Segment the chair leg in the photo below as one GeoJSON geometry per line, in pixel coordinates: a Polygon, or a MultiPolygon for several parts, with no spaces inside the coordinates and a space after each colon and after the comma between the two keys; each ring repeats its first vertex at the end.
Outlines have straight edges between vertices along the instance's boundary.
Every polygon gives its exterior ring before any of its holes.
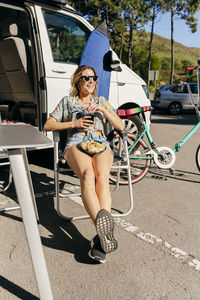
{"type": "Polygon", "coordinates": [[[130,163],[128,150],[128,146],[126,141],[124,141],[124,146],[126,161],[127,161],[127,165],[120,168],[123,169],[121,168],[126,168],[127,170],[128,184],[129,192],[129,196],[130,206],[128,211],[124,213],[120,214],[112,214],[112,216],[117,217],[121,217],[126,216],[131,213],[134,207],[133,197],[132,184],[131,178],[130,163]]]}
{"type": "MultiPolygon", "coordinates": [[[[9,175],[8,182],[6,186],[2,188],[0,188],[0,192],[4,192],[9,188],[12,181],[12,175],[11,166],[9,169],[9,175]]],[[[8,162],[4,163],[0,163],[1,167],[3,165],[10,165],[10,163],[8,162]]]]}
{"type": "MultiPolygon", "coordinates": [[[[10,186],[12,182],[12,171],[10,166],[9,171],[9,176],[7,185],[1,189],[0,188],[0,192],[6,193],[5,192],[7,191],[10,186]]],[[[2,213],[3,212],[7,212],[16,210],[20,209],[20,206],[13,206],[15,207],[0,208],[0,212],[2,213]]],[[[10,163],[8,162],[4,163],[0,165],[10,165],[10,163]]]]}
{"type": "MultiPolygon", "coordinates": [[[[69,221],[76,220],[81,220],[90,218],[89,215],[85,215],[79,216],[70,217],[63,215],[63,214],[60,209],[60,197],[59,176],[59,168],[58,149],[58,145],[55,145],[54,150],[54,177],[55,187],[56,205],[56,209],[59,216],[69,221]]],[[[120,173],[120,169],[126,169],[127,171],[128,180],[129,196],[130,206],[127,212],[123,213],[112,214],[113,217],[121,217],[126,216],[132,212],[133,208],[133,196],[131,179],[130,164],[129,158],[127,141],[124,141],[124,145],[126,161],[127,163],[124,167],[124,165],[117,166],[117,170],[118,168],[120,173]]],[[[70,193],[65,196],[71,197],[77,197],[79,194],[70,193]]],[[[118,187],[119,187],[119,183],[117,182],[118,187]]]]}
{"type": "MultiPolygon", "coordinates": [[[[2,213],[16,210],[20,209],[20,206],[13,206],[15,207],[0,208],[0,213],[2,213]]],[[[9,178],[7,186],[4,188],[3,188],[2,192],[5,192],[9,187],[12,181],[12,170],[10,166],[9,173],[9,178]]],[[[39,216],[36,203],[35,201],[35,197],[33,197],[34,201],[33,203],[34,207],[37,220],[39,223],[39,216]]],[[[26,155],[24,156],[26,167],[27,167],[27,171],[29,170],[28,165],[28,163],[26,155]]],[[[32,184],[30,184],[31,188],[31,192],[33,196],[34,194],[34,193],[33,189],[32,184]]],[[[30,174],[28,172],[28,175],[27,175],[30,182],[31,182],[30,174]]],[[[8,163],[10,162],[6,163],[8,165],[11,163],[8,163]]],[[[1,189],[0,191],[1,193],[1,189]]]]}

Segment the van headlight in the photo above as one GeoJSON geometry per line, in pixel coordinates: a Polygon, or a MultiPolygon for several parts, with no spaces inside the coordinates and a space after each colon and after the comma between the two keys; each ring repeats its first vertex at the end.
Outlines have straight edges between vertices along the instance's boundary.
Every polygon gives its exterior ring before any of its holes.
{"type": "Polygon", "coordinates": [[[142,85],[142,87],[145,93],[147,98],[149,99],[149,93],[148,89],[146,85],[142,85]]]}

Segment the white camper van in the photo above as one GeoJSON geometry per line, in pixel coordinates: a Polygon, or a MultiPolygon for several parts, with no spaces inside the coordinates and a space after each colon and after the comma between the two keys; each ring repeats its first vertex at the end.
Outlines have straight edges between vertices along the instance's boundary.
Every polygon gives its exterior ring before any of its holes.
{"type": "MultiPolygon", "coordinates": [[[[28,123],[38,127],[41,132],[43,129],[43,125],[49,115],[63,96],[69,93],[71,77],[78,65],[82,51],[91,32],[94,29],[91,24],[72,8],[65,4],[66,0],[29,0],[25,1],[21,0],[2,0],[0,3],[0,108],[1,118],[6,120],[17,121],[28,123]]],[[[150,105],[145,82],[135,73],[126,66],[120,62],[121,72],[111,71],[111,82],[109,100],[112,105],[115,109],[124,109],[150,105]]],[[[127,129],[131,131],[140,129],[140,122],[136,115],[130,119],[125,121],[127,129]]],[[[150,124],[150,114],[148,111],[145,115],[147,124],[150,124]]]]}

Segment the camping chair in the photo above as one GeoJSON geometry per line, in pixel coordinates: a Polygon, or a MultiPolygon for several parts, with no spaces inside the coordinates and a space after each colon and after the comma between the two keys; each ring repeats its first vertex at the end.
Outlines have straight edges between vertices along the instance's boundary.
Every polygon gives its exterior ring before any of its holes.
{"type": "MultiPolygon", "coordinates": [[[[7,182],[4,183],[2,187],[0,187],[0,193],[5,193],[8,189],[9,188],[12,181],[12,173],[10,163],[8,157],[7,151],[0,148],[0,167],[8,165],[9,167],[9,174],[7,182]]],[[[6,212],[20,209],[20,207],[18,206],[13,206],[15,207],[0,208],[0,212],[6,212]]],[[[0,124],[2,124],[1,118],[1,114],[0,117],[0,124]]]]}
{"type": "MultiPolygon", "coordinates": [[[[8,160],[5,162],[0,162],[0,167],[5,165],[9,165],[9,176],[7,181],[8,182],[3,185],[6,185],[0,188],[0,193],[5,193],[6,191],[10,186],[12,182],[12,171],[7,152],[1,149],[0,150],[0,160],[8,160]]],[[[21,209],[20,208],[19,204],[18,206],[14,206],[3,208],[0,207],[0,213],[3,213],[17,210],[21,209]]],[[[39,217],[36,202],[34,197],[33,202],[33,203],[37,220],[39,223],[39,217]]],[[[34,193],[34,191],[32,190],[33,195],[34,193]]],[[[28,164],[28,160],[26,163],[28,164]]],[[[32,188],[32,184],[31,187],[32,188]]]]}
{"type": "MultiPolygon", "coordinates": [[[[0,162],[0,167],[8,165],[9,167],[9,174],[8,179],[0,189],[1,194],[2,193],[5,193],[8,189],[10,186],[12,182],[12,173],[10,163],[8,159],[8,155],[6,151],[0,149],[0,160],[2,160],[2,162],[0,162]]],[[[20,206],[12,206],[14,207],[0,208],[0,212],[6,212],[20,209],[20,206]]]]}
{"type": "MultiPolygon", "coordinates": [[[[0,149],[0,160],[8,160],[6,161],[0,162],[0,167],[6,165],[10,166],[9,167],[9,174],[8,178],[7,183],[4,183],[3,187],[0,188],[0,192],[5,193],[8,189],[10,186],[12,182],[12,171],[8,156],[7,152],[0,149]]],[[[0,213],[3,213],[18,210],[20,209],[20,206],[18,205],[16,206],[7,207],[1,208],[0,206],[0,213]]],[[[33,203],[35,210],[36,217],[39,222],[39,217],[36,204],[35,199],[34,199],[33,203]]],[[[32,192],[33,194],[33,191],[32,192]]]]}
{"type": "MultiPolygon", "coordinates": [[[[86,219],[90,217],[88,215],[74,216],[72,217],[63,215],[60,208],[60,198],[69,197],[75,197],[80,196],[80,193],[76,194],[77,193],[69,193],[69,191],[60,191],[60,185],[59,174],[64,171],[65,173],[71,169],[64,167],[66,168],[60,167],[61,163],[65,165],[66,162],[63,157],[62,152],[59,148],[59,144],[61,144],[60,131],[53,131],[54,149],[54,176],[55,188],[56,204],[56,208],[58,215],[67,220],[77,220],[86,219]]],[[[114,153],[114,160],[112,168],[117,169],[117,175],[119,179],[120,174],[120,170],[125,169],[127,172],[128,181],[129,197],[129,208],[126,212],[114,214],[111,216],[118,217],[127,216],[133,209],[133,197],[131,179],[130,164],[129,160],[128,147],[127,140],[128,142],[128,137],[127,133],[116,132],[120,135],[120,147],[118,147],[118,153],[114,153]],[[122,152],[123,151],[124,156],[122,159],[122,152]]],[[[106,138],[111,142],[115,135],[113,130],[106,138]]],[[[119,183],[117,181],[114,191],[116,191],[119,187],[119,183]]]]}
{"type": "MultiPolygon", "coordinates": [[[[10,163],[8,159],[8,155],[7,155],[6,151],[0,149],[0,160],[2,160],[2,162],[0,162],[0,166],[3,166],[10,165],[10,163]]],[[[12,176],[11,169],[9,166],[9,171],[8,182],[3,184],[5,185],[0,188],[0,192],[6,192],[6,191],[9,187],[12,181],[12,176]]]]}

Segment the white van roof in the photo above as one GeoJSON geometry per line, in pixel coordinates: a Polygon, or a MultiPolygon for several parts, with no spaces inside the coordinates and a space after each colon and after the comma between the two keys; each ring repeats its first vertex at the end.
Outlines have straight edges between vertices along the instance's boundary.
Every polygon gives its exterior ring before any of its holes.
{"type": "Polygon", "coordinates": [[[41,3],[51,6],[62,6],[62,8],[67,8],[65,9],[74,10],[72,11],[76,12],[74,8],[67,4],[67,0],[19,0],[19,2],[29,2],[37,4],[41,4],[41,3]]]}

